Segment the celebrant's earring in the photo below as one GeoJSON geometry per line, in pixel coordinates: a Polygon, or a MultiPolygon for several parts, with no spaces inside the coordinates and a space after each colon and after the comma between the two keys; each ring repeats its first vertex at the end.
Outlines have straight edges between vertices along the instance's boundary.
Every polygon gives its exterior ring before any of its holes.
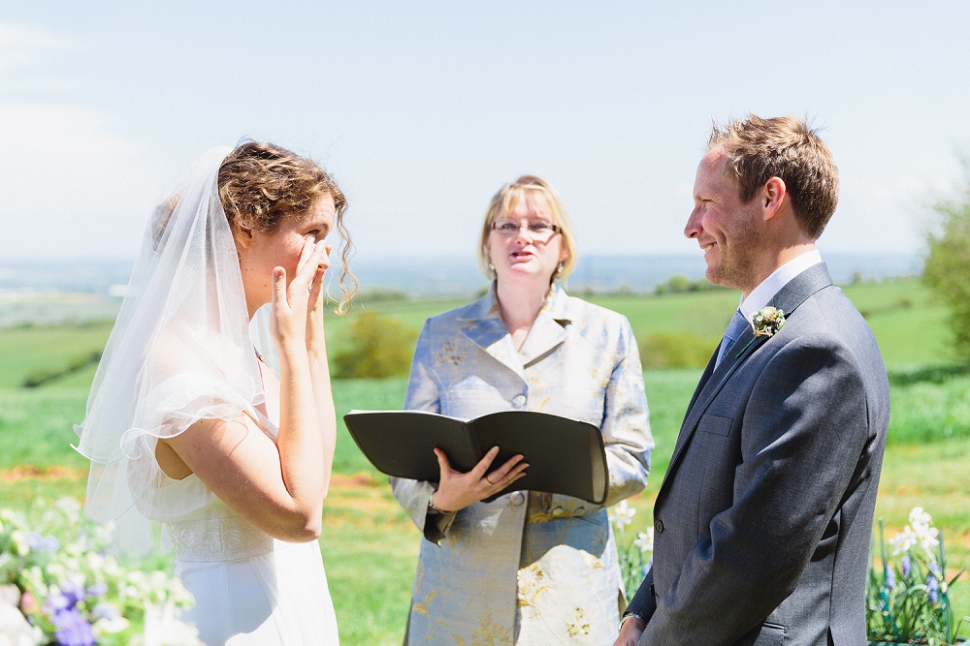
{"type": "Polygon", "coordinates": [[[560,261],[558,265],[556,270],[555,275],[559,275],[563,272],[564,268],[564,261],[560,261]]]}

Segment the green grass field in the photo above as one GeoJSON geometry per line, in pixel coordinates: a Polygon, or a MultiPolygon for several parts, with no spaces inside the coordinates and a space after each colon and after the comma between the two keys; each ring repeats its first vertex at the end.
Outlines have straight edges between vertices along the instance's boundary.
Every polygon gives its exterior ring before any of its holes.
{"type": "MultiPolygon", "coordinates": [[[[917,282],[849,286],[845,291],[866,315],[881,345],[891,376],[893,413],[877,509],[890,535],[904,526],[911,507],[922,505],[944,529],[952,568],[970,566],[970,475],[966,467],[970,458],[970,372],[954,367],[943,322],[946,313],[917,282]]],[[[62,368],[74,357],[103,347],[111,325],[94,324],[46,328],[0,330],[0,505],[26,509],[36,497],[84,496],[87,461],[69,447],[77,439],[71,427],[83,419],[87,391],[94,372],[93,366],[34,390],[18,387],[30,372],[62,368]]],[[[420,536],[392,496],[384,478],[366,462],[341,424],[334,469],[335,481],[325,507],[325,530],[320,541],[340,626],[343,644],[399,644],[403,634],[420,536]]],[[[738,302],[735,292],[720,291],[661,297],[601,297],[593,301],[626,314],[638,336],[659,331],[690,331],[705,337],[718,337],[738,302]]],[[[700,373],[697,369],[646,371],[645,381],[656,445],[648,489],[630,502],[638,512],[623,542],[651,524],[652,500],[660,486],[683,415],[700,373]]],[[[351,409],[400,409],[406,385],[404,377],[385,380],[346,380],[333,383],[338,416],[351,409]]],[[[386,301],[367,306],[418,329],[425,318],[462,302],[386,301]]],[[[970,614],[970,579],[953,588],[953,600],[960,615],[970,614]]],[[[327,323],[331,352],[340,346],[341,331],[354,317],[329,317],[327,323]]]]}

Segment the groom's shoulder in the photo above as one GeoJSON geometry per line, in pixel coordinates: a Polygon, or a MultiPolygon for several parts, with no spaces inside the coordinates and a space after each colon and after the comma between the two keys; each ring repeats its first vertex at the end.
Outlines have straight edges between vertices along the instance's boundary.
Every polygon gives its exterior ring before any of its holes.
{"type": "Polygon", "coordinates": [[[835,286],[829,286],[813,294],[798,307],[790,318],[791,327],[789,340],[799,345],[823,346],[843,356],[851,356],[856,363],[869,369],[875,368],[885,372],[877,341],[865,318],[841,289],[835,286]]]}
{"type": "Polygon", "coordinates": [[[811,315],[811,325],[822,330],[828,330],[844,340],[847,336],[870,339],[875,343],[875,338],[867,321],[854,304],[838,286],[829,286],[817,292],[802,305],[811,315]]]}

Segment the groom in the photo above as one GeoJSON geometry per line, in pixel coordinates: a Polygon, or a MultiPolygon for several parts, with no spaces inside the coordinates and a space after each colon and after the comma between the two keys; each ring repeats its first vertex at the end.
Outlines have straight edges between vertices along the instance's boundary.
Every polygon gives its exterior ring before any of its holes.
{"type": "Polygon", "coordinates": [[[714,130],[696,175],[693,209],[684,232],[703,248],[709,281],[742,291],[741,305],[695,391],[655,504],[655,548],[652,567],[624,615],[616,645],[758,645],[865,646],[865,585],[874,507],[889,416],[889,392],[885,369],[874,337],[863,318],[833,282],[814,244],[834,211],[838,196],[838,173],[827,146],[806,124],[793,117],[765,119],[754,116],[714,130]]]}

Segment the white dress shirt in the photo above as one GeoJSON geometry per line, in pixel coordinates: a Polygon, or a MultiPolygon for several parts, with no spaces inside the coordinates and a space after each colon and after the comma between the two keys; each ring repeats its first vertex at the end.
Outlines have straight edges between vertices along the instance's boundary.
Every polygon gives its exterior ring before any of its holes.
{"type": "Polygon", "coordinates": [[[823,261],[819,251],[816,249],[800,255],[778,268],[749,294],[747,298],[742,299],[739,308],[744,317],[750,322],[754,314],[766,306],[771,300],[788,282],[807,269],[823,261]]]}

